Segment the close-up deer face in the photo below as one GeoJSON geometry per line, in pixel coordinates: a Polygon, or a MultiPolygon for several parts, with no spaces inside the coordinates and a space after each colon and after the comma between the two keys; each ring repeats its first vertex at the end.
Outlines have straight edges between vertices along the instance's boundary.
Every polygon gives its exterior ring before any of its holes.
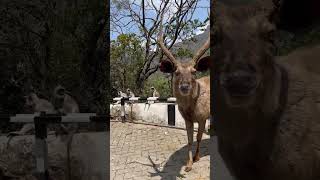
{"type": "Polygon", "coordinates": [[[179,90],[178,91],[180,95],[185,96],[189,95],[194,91],[192,91],[196,84],[196,72],[203,72],[209,69],[210,65],[210,56],[202,57],[202,56],[210,46],[210,39],[207,40],[203,46],[199,49],[194,57],[190,59],[185,63],[183,63],[177,60],[165,46],[163,42],[163,36],[161,30],[158,38],[158,42],[160,47],[164,53],[167,57],[167,59],[162,59],[160,65],[160,71],[167,73],[173,73],[173,80],[175,91],[179,90]]]}
{"type": "Polygon", "coordinates": [[[245,20],[233,19],[231,18],[227,21],[222,21],[218,23],[214,35],[214,53],[213,57],[214,61],[214,74],[218,79],[219,87],[226,101],[229,106],[237,107],[239,106],[246,107],[252,105],[256,102],[259,93],[259,89],[263,88],[263,80],[272,71],[272,61],[273,53],[271,35],[274,29],[274,26],[264,18],[260,17],[251,17],[245,20]]]}

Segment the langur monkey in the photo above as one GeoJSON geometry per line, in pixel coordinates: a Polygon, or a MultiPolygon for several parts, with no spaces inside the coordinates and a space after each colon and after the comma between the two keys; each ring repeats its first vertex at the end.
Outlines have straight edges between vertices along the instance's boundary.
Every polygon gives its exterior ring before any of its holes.
{"type": "Polygon", "coordinates": [[[152,95],[152,97],[160,97],[160,95],[158,91],[153,87],[151,87],[152,95]]]}
{"type": "MultiPolygon", "coordinates": [[[[72,113],[79,113],[79,107],[75,99],[70,96],[69,93],[63,86],[59,85],[54,89],[53,94],[52,101],[54,106],[58,113],[65,115],[65,114],[72,113]]],[[[66,134],[71,133],[71,131],[72,131],[76,132],[78,129],[78,125],[76,124],[71,124],[67,127],[62,124],[61,125],[59,131],[57,134],[63,133],[66,134]]]]}
{"type": "MultiPolygon", "coordinates": [[[[48,114],[56,114],[57,112],[54,107],[52,103],[45,99],[40,98],[33,92],[25,96],[25,107],[29,109],[30,109],[31,112],[36,113],[44,112],[48,114]]],[[[20,129],[20,131],[11,132],[7,135],[9,136],[20,135],[25,135],[29,133],[35,129],[34,124],[35,123],[27,123],[20,129]]]]}
{"type": "MultiPolygon", "coordinates": [[[[29,109],[31,112],[36,113],[44,112],[47,114],[56,114],[57,112],[54,107],[52,103],[45,99],[40,98],[33,92],[25,96],[25,108],[29,109]]],[[[27,123],[23,125],[23,127],[18,131],[11,132],[6,136],[9,138],[7,144],[7,148],[13,136],[21,135],[25,135],[30,133],[35,130],[35,126],[34,123],[27,123]]]]}
{"type": "Polygon", "coordinates": [[[68,91],[66,91],[66,89],[60,85],[58,85],[54,90],[53,96],[53,100],[52,101],[55,107],[56,110],[57,108],[57,111],[63,114],[70,113],[79,113],[79,107],[75,99],[70,96],[68,91]]]}
{"type": "MultiPolygon", "coordinates": [[[[72,113],[79,113],[79,107],[77,103],[74,98],[72,98],[66,90],[65,88],[60,85],[59,85],[54,89],[52,102],[59,113],[63,114],[72,113]]],[[[74,134],[78,131],[79,127],[80,126],[76,123],[72,123],[74,124],[69,124],[67,127],[62,124],[59,127],[60,133],[63,132],[61,133],[67,134],[66,142],[67,144],[67,163],[68,167],[67,168],[68,176],[71,177],[71,172],[70,155],[72,139],[74,134]]],[[[59,134],[59,132],[56,132],[56,134],[59,134]]],[[[64,138],[61,139],[64,140],[64,138]]]]}
{"type": "MultiPolygon", "coordinates": [[[[123,91],[118,91],[118,96],[120,97],[127,98],[127,94],[122,92],[123,91]]],[[[118,102],[114,103],[115,104],[120,104],[121,101],[116,101],[118,102]]]]}
{"type": "Polygon", "coordinates": [[[134,93],[128,88],[127,91],[127,97],[132,98],[130,97],[135,97],[134,93]]]}
{"type": "Polygon", "coordinates": [[[127,94],[122,92],[123,91],[119,91],[118,94],[119,97],[127,97],[127,94]]]}

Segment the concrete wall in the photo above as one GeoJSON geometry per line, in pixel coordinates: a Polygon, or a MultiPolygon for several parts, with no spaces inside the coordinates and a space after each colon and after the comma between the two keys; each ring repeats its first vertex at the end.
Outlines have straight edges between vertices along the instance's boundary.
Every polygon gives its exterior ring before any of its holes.
{"type": "MultiPolygon", "coordinates": [[[[110,153],[108,141],[110,138],[110,132],[88,132],[84,133],[76,133],[73,137],[70,151],[71,161],[72,161],[71,165],[72,179],[83,180],[104,180],[108,179],[110,175],[109,166],[109,153],[110,153]]],[[[34,135],[26,135],[13,137],[8,145],[8,137],[4,136],[0,136],[0,172],[4,167],[8,170],[8,174],[12,173],[15,175],[20,176],[20,178],[11,178],[14,179],[24,179],[30,177],[26,179],[34,179],[31,177],[32,171],[36,168],[34,149],[35,144],[34,135]],[[2,166],[1,162],[5,162],[6,166],[2,166]]],[[[50,176],[54,179],[68,179],[66,171],[67,163],[67,145],[66,140],[60,136],[52,135],[48,135],[47,139],[48,149],[48,155],[50,176]]],[[[0,179],[2,179],[2,174],[0,174],[0,179]]]]}
{"type": "MultiPolygon", "coordinates": [[[[164,125],[168,125],[168,104],[171,104],[169,103],[155,103],[151,104],[141,103],[133,103],[132,107],[126,104],[125,106],[126,112],[130,117],[131,112],[136,120],[139,121],[149,123],[154,123],[164,125]]],[[[176,103],[175,108],[175,126],[178,127],[185,128],[185,122],[178,109],[178,105],[176,103]]],[[[111,112],[111,116],[116,117],[120,116],[120,104],[115,104],[117,105],[110,105],[111,112]]],[[[199,127],[197,123],[194,124],[195,128],[199,127]]],[[[209,125],[209,121],[208,119],[206,126],[207,128],[209,125]]]]}

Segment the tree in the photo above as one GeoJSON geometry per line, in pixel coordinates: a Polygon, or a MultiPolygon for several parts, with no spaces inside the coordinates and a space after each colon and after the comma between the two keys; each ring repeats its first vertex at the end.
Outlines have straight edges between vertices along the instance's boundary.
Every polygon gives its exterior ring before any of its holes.
{"type": "MultiPolygon", "coordinates": [[[[106,38],[109,31],[107,23],[107,15],[104,9],[108,9],[106,1],[96,0],[91,1],[79,0],[72,1],[50,0],[37,0],[33,1],[23,0],[4,0],[0,2],[0,9],[1,15],[0,22],[2,25],[0,29],[0,64],[1,66],[0,81],[3,86],[0,89],[0,110],[7,111],[11,113],[17,113],[22,110],[20,103],[24,104],[23,97],[28,92],[28,88],[32,86],[36,93],[44,98],[49,99],[52,94],[52,89],[58,84],[65,86],[76,98],[80,104],[88,107],[94,107],[101,100],[99,100],[103,93],[107,92],[104,86],[109,69],[105,68],[108,47],[105,45],[107,41],[106,38]]],[[[94,108],[89,111],[95,111],[94,108]]]]}
{"type": "Polygon", "coordinates": [[[121,34],[129,30],[130,32],[134,31],[136,33],[142,38],[144,43],[143,64],[137,67],[138,72],[136,76],[136,86],[141,93],[145,80],[158,70],[158,63],[155,61],[163,56],[163,55],[157,47],[156,42],[160,21],[160,15],[164,12],[166,21],[163,23],[165,35],[164,37],[166,45],[170,50],[177,40],[181,40],[190,37],[194,34],[196,28],[205,26],[206,21],[201,23],[199,20],[193,20],[193,15],[198,4],[199,0],[177,0],[173,1],[167,0],[162,1],[154,0],[113,0],[111,6],[111,31],[120,33],[121,34]]]}
{"type": "Polygon", "coordinates": [[[143,65],[143,55],[144,51],[141,45],[141,39],[134,34],[120,34],[116,40],[111,41],[111,59],[110,64],[111,70],[110,70],[112,86],[119,91],[121,89],[122,91],[128,88],[134,91],[136,90],[135,81],[135,77],[138,72],[136,68],[143,65]]]}

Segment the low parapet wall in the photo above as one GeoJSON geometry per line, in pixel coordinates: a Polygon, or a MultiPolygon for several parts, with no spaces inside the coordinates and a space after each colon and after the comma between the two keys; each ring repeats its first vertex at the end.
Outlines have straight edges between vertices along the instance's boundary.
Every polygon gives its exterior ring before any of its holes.
{"type": "MultiPolygon", "coordinates": [[[[48,135],[47,139],[48,149],[48,167],[50,179],[68,179],[69,172],[71,176],[71,179],[84,180],[106,180],[110,176],[109,169],[109,149],[107,141],[110,139],[110,132],[89,132],[87,133],[76,133],[73,137],[70,150],[70,171],[68,171],[67,143],[66,139],[60,136],[52,135],[48,135]]],[[[0,136],[0,179],[12,178],[13,179],[35,179],[33,174],[36,167],[34,150],[36,143],[34,139],[34,135],[27,135],[14,137],[8,143],[8,137],[4,136],[0,136]]]]}
{"type": "MultiPolygon", "coordinates": [[[[125,109],[127,117],[131,118],[135,121],[158,124],[163,125],[168,125],[168,105],[173,103],[155,103],[151,104],[143,103],[134,103],[130,105],[126,104],[125,109]]],[[[178,105],[176,103],[175,106],[175,125],[176,127],[185,128],[185,123],[183,118],[178,109],[178,105]]],[[[120,109],[121,105],[119,104],[111,104],[110,107],[111,116],[114,117],[120,117],[120,109]]],[[[194,124],[195,128],[199,127],[197,123],[194,124]]],[[[206,130],[209,125],[209,122],[207,122],[206,126],[206,130]]]]}

